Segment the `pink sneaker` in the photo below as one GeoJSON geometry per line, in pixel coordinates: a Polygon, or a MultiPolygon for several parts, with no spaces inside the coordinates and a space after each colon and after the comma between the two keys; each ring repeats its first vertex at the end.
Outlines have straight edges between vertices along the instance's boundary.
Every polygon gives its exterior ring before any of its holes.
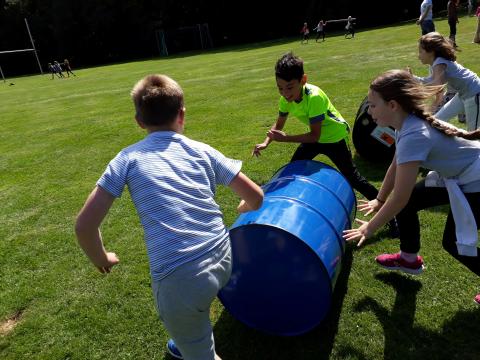
{"type": "Polygon", "coordinates": [[[400,252],[395,254],[383,254],[376,257],[376,262],[381,266],[386,269],[391,270],[399,270],[407,273],[416,275],[422,273],[424,269],[423,260],[422,256],[417,256],[417,259],[413,262],[408,262],[400,257],[400,252]]]}
{"type": "Polygon", "coordinates": [[[477,294],[474,299],[475,303],[478,305],[480,305],[480,294],[477,294]]]}

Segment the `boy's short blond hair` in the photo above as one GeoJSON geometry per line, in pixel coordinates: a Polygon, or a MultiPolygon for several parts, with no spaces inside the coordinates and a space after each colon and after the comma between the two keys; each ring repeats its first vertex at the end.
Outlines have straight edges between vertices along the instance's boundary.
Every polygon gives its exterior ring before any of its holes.
{"type": "Polygon", "coordinates": [[[179,84],[168,76],[159,74],[149,75],[136,83],[131,92],[132,99],[135,105],[136,115],[137,119],[148,125],[158,126],[167,125],[172,123],[178,115],[180,110],[184,108],[184,98],[183,91],[179,84]]]}

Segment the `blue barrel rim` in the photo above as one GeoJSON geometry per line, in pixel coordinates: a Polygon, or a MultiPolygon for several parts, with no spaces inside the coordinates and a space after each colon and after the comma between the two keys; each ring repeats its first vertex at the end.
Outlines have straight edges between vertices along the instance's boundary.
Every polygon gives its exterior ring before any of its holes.
{"type": "MultiPolygon", "coordinates": [[[[242,313],[235,308],[228,307],[224,302],[226,297],[221,290],[217,295],[218,298],[226,310],[236,319],[249,327],[270,335],[288,337],[302,335],[312,330],[324,321],[326,315],[330,311],[333,300],[334,287],[331,279],[327,282],[323,284],[328,286],[329,296],[328,298],[329,302],[325,316],[318,321],[315,321],[307,327],[303,327],[301,330],[284,332],[282,333],[266,330],[253,322],[248,321],[242,317],[242,313]]],[[[299,240],[302,245],[306,248],[308,252],[313,253],[318,260],[320,271],[330,278],[328,270],[323,262],[316,252],[303,240],[297,236],[277,226],[258,223],[248,223],[238,227],[233,228],[232,230],[244,231],[244,228],[260,226],[265,227],[265,226],[277,229],[286,234],[290,237],[299,240]]],[[[342,262],[344,253],[342,251],[342,256],[339,261],[342,262]]],[[[232,236],[230,240],[232,243],[232,236]]],[[[233,244],[232,249],[233,251],[233,244]]]]}
{"type": "MultiPolygon", "coordinates": [[[[342,173],[337,169],[330,165],[320,161],[311,159],[304,159],[302,160],[297,160],[287,163],[274,172],[273,176],[272,177],[277,175],[282,169],[288,166],[293,163],[306,162],[312,162],[323,165],[325,167],[332,169],[338,173],[350,186],[350,189],[353,195],[354,203],[355,201],[354,207],[355,213],[354,218],[356,215],[357,204],[357,200],[355,192],[350,184],[350,183],[342,173]]],[[[265,184],[266,185],[269,183],[265,184]]]]}
{"type": "MultiPolygon", "coordinates": [[[[314,249],[310,246],[303,240],[294,234],[291,233],[287,231],[286,230],[274,225],[250,222],[243,225],[241,226],[243,227],[258,226],[268,226],[277,229],[282,231],[280,232],[286,233],[292,236],[301,241],[309,250],[313,251],[318,259],[320,259],[320,262],[323,268],[328,275],[328,270],[326,269],[325,264],[321,261],[320,257],[314,249]]],[[[331,282],[329,283],[330,287],[330,291],[333,293],[334,288],[331,282]]],[[[341,246],[342,252],[342,256],[345,255],[344,249],[341,246]]],[[[239,228],[241,227],[236,227],[231,230],[234,230],[239,228]]]]}

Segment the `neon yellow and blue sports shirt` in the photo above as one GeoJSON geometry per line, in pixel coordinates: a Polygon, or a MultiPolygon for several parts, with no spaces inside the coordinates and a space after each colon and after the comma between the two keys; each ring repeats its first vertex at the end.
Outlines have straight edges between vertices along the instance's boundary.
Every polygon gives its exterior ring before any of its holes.
{"type": "Polygon", "coordinates": [[[282,96],[280,96],[279,105],[279,115],[282,116],[292,115],[308,126],[315,123],[322,122],[320,139],[319,137],[318,143],[334,143],[345,139],[348,135],[349,131],[349,127],[347,123],[333,105],[326,94],[317,86],[306,83],[302,90],[302,98],[300,102],[289,102],[282,96]]]}

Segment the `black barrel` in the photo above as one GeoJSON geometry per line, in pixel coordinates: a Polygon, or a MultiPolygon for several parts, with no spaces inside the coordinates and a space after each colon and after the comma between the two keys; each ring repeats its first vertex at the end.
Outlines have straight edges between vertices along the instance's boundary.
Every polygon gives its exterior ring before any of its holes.
{"type": "Polygon", "coordinates": [[[394,129],[390,127],[381,127],[376,124],[368,113],[368,108],[367,97],[364,98],[357,112],[353,129],[352,136],[353,143],[358,154],[362,157],[373,162],[390,162],[394,156],[395,150],[395,136],[394,129]]]}

